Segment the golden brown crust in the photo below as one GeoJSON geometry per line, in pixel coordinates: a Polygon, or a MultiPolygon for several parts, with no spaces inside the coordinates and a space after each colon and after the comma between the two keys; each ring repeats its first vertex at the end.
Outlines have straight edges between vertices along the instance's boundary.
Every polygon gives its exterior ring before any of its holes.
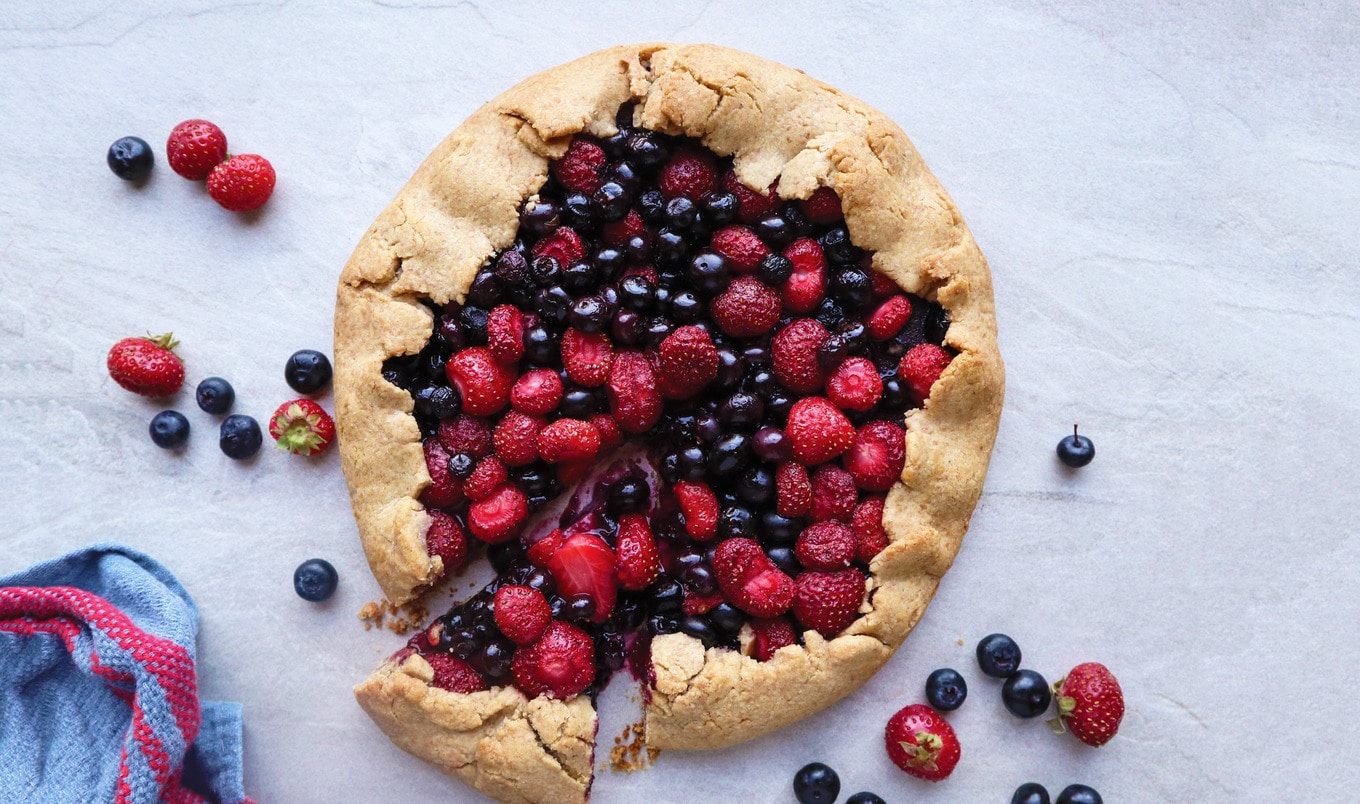
{"type": "MultiPolygon", "coordinates": [[[[410,598],[442,571],[425,550],[423,536],[428,520],[415,499],[428,481],[409,395],[382,380],[380,366],[388,356],[418,352],[430,335],[431,316],[415,299],[461,300],[478,268],[513,241],[519,204],[544,182],[548,160],[561,154],[573,133],[613,134],[615,109],[630,99],[639,101],[635,122],[653,129],[700,138],[716,153],[732,156],[742,182],[762,189],[778,178],[781,197],[801,199],[825,183],[839,193],[854,243],[875,253],[874,265],[909,292],[934,299],[951,314],[946,344],[959,352],[923,407],[907,415],[907,458],[901,481],[888,494],[884,520],[892,543],[872,562],[863,616],[833,641],[808,632],[805,647],[789,647],[764,664],[730,651],[709,650],[682,634],[660,637],[652,646],[656,680],[647,710],[647,742],[660,748],[711,748],[745,740],[802,718],[856,689],[884,663],[916,623],[953,560],[982,487],[1000,414],[1004,375],[996,343],[991,281],[986,263],[958,212],[900,129],[872,108],[792,69],[726,47],[649,45],[611,48],[530,78],[477,111],[430,155],[361,242],[341,276],[336,319],[336,407],[344,467],[366,554],[384,592],[396,603],[410,598]]],[[[394,738],[414,753],[413,738],[394,738]]]]}

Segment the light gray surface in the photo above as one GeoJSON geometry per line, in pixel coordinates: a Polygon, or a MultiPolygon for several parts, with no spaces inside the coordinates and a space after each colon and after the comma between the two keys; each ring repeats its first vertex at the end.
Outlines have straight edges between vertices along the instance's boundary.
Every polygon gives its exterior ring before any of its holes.
{"type": "MultiPolygon", "coordinates": [[[[1094,783],[1110,802],[1348,800],[1356,788],[1355,624],[1360,613],[1355,522],[1360,302],[1360,49],[1355,6],[1217,2],[1196,10],[1141,3],[818,3],[771,13],[760,5],[617,2],[565,15],[533,3],[187,3],[130,13],[120,4],[17,2],[0,12],[0,302],[0,574],[96,539],[119,538],[154,554],[180,575],[204,611],[200,652],[203,693],[246,705],[248,790],[261,802],[475,801],[479,797],[391,747],[353,704],[348,689],[401,640],[359,627],[354,612],[378,594],[360,556],[335,453],[311,462],[270,451],[241,466],[216,450],[214,424],[181,394],[195,433],[184,457],[154,449],[145,428],[157,406],[119,390],[102,368],[107,347],[122,336],[171,329],[183,340],[190,384],[216,373],[236,384],[239,410],[263,418],[289,395],[280,368],[295,348],[329,348],[334,277],[360,235],[428,151],[477,106],[529,74],[614,42],[659,39],[727,43],[800,68],[878,106],[905,128],[965,214],[993,267],[1009,394],[986,492],[960,556],[920,625],[898,656],[855,696],[790,729],[723,753],[664,754],[651,772],[599,777],[597,801],[793,800],[788,781],[802,762],[821,759],[840,769],[845,793],[873,789],[889,801],[1005,802],[1020,781],[1094,783]],[[1080,660],[1103,660],[1121,678],[1130,706],[1120,737],[1098,751],[1009,716],[971,658],[975,640],[994,630],[1016,636],[1030,665],[1054,679],[1080,660]],[[227,214],[164,164],[163,140],[175,122],[200,115],[223,126],[235,151],[266,154],[280,175],[274,200],[256,217],[227,214]],[[927,672],[952,664],[973,684],[968,704],[951,718],[965,745],[956,775],[937,787],[903,776],[883,756],[881,727],[896,708],[919,700],[927,672]],[[157,150],[156,176],[140,191],[115,180],[104,165],[104,148],[123,134],[143,135],[157,150]],[[291,569],[313,554],[333,560],[343,576],[335,602],[314,608],[292,595],[291,569]],[[1057,467],[1052,448],[1076,420],[1098,445],[1096,462],[1076,475],[1057,467]]],[[[607,748],[633,707],[616,683],[602,737],[607,748]]]]}

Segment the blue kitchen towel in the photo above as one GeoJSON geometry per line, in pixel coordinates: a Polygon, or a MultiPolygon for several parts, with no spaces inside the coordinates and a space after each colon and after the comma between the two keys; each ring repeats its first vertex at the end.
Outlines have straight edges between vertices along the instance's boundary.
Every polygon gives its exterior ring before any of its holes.
{"type": "Polygon", "coordinates": [[[237,703],[199,702],[194,661],[198,614],[194,602],[177,580],[156,560],[123,545],[102,542],[0,579],[0,803],[117,802],[121,804],[248,804],[242,782],[241,711],[237,703]]]}

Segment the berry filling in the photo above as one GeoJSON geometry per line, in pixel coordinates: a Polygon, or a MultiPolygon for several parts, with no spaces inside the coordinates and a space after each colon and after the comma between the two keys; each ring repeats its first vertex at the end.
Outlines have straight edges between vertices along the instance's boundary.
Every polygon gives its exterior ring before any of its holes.
{"type": "Polygon", "coordinates": [[[905,292],[872,269],[872,255],[852,244],[834,189],[822,186],[806,201],[780,199],[776,186],[759,193],[737,181],[731,163],[694,141],[631,126],[632,108],[622,109],[619,133],[604,140],[579,135],[550,167],[544,186],[522,206],[517,240],[478,271],[463,303],[433,304],[434,332],[421,353],[387,360],[383,376],[412,395],[431,481],[420,498],[433,517],[426,545],[450,573],[465,564],[481,542],[498,577],[417,635],[407,647],[431,659],[436,684],[463,691],[513,683],[528,694],[563,698],[598,690],[625,664],[642,678],[651,637],[681,631],[711,648],[741,650],[763,662],[811,629],[831,638],[859,617],[869,563],[887,544],[882,497],[901,474],[905,458],[904,414],[923,403],[954,354],[942,345],[949,319],[941,306],[905,292]]]}

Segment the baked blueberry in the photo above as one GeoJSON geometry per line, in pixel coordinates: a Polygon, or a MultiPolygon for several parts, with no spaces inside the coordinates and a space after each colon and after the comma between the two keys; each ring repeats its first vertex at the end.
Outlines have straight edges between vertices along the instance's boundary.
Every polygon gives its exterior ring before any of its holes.
{"type": "MultiPolygon", "coordinates": [[[[301,394],[315,394],[327,387],[331,382],[333,371],[329,359],[322,353],[316,350],[304,349],[291,354],[285,366],[285,380],[291,388],[301,394]]],[[[486,324],[483,320],[483,331],[486,324]]]]}
{"type": "Polygon", "coordinates": [[[838,775],[831,767],[819,762],[807,764],[798,771],[794,778],[793,785],[795,795],[800,804],[832,804],[840,793],[840,780],[838,775]]]}
{"type": "Polygon", "coordinates": [[[257,421],[252,417],[241,414],[232,414],[224,419],[220,427],[219,446],[223,453],[236,460],[244,460],[253,457],[259,450],[263,442],[262,432],[257,421]]]}
{"type": "Polygon", "coordinates": [[[107,163],[110,168],[119,178],[132,182],[142,182],[150,175],[154,161],[154,155],[148,143],[140,138],[128,135],[117,140],[109,147],[107,154],[107,163]]]}
{"type": "Polygon", "coordinates": [[[941,668],[932,672],[927,679],[925,692],[928,703],[937,710],[944,711],[952,711],[958,709],[963,703],[967,695],[967,686],[963,677],[956,671],[950,668],[941,668]]]}
{"type": "Polygon", "coordinates": [[[1068,467],[1077,468],[1083,467],[1090,463],[1094,456],[1094,444],[1088,437],[1078,434],[1076,425],[1074,425],[1073,434],[1062,439],[1057,446],[1057,454],[1060,460],[1068,467]]]}
{"type": "Polygon", "coordinates": [[[322,559],[310,559],[299,565],[295,570],[293,580],[296,593],[305,600],[312,602],[321,602],[331,598],[337,587],[338,575],[333,565],[322,559]]]}
{"type": "Polygon", "coordinates": [[[1050,796],[1046,788],[1037,782],[1028,782],[1019,786],[1014,792],[1010,804],[1051,804],[1050,796]]]}
{"type": "Polygon", "coordinates": [[[999,633],[986,636],[978,644],[976,651],[979,666],[983,673],[994,678],[1007,678],[1016,672],[1020,666],[1022,655],[1018,644],[1008,636],[999,633]]]}
{"type": "Polygon", "coordinates": [[[1092,787],[1082,784],[1072,784],[1063,789],[1057,796],[1055,804],[1103,804],[1103,800],[1099,793],[1092,787]]]}
{"type": "Polygon", "coordinates": [[[156,414],[150,422],[149,431],[153,443],[164,449],[177,449],[181,447],[187,442],[190,432],[190,425],[186,417],[176,411],[168,410],[156,414]]]}
{"type": "Polygon", "coordinates": [[[1037,717],[1045,713],[1051,704],[1052,692],[1048,683],[1040,673],[1027,669],[1021,669],[1007,678],[1002,687],[1002,699],[1008,711],[1020,718],[1030,718],[1037,717]]]}

